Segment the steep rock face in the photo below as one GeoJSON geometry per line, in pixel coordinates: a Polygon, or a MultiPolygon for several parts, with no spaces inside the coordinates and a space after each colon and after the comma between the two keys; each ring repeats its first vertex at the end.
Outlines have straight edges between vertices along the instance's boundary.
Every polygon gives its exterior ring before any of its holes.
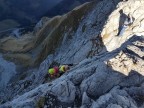
{"type": "MultiPolygon", "coordinates": [[[[124,50],[128,47],[125,44],[121,50],[117,50],[113,52],[108,52],[100,56],[97,56],[91,59],[86,59],[70,70],[70,71],[59,78],[49,83],[44,84],[29,92],[24,94],[25,95],[20,96],[9,103],[7,103],[3,106],[1,107],[6,107],[10,106],[15,107],[32,107],[32,108],[38,105],[40,107],[41,105],[46,107],[77,107],[88,108],[86,107],[96,108],[105,107],[103,108],[120,107],[128,107],[137,108],[142,106],[143,104],[143,100],[140,95],[143,95],[143,84],[144,78],[142,74],[144,67],[144,63],[142,58],[135,55],[126,50],[124,50]],[[117,69],[123,67],[123,68],[127,68],[127,69],[131,68],[131,71],[127,72],[123,71],[118,71],[113,68],[114,65],[116,69],[117,69]],[[138,68],[130,67],[127,65],[119,67],[119,63],[125,64],[125,62],[129,62],[131,66],[131,64],[136,66],[138,68]],[[43,100],[42,104],[38,104],[41,100],[42,98],[43,100]],[[116,62],[111,62],[115,59],[119,60],[116,62]],[[25,104],[28,103],[30,104],[25,104]]],[[[133,45],[132,43],[136,41],[139,41],[139,43],[143,44],[144,38],[138,36],[134,36],[129,40],[127,41],[132,44],[127,44],[129,45],[133,45]]],[[[144,49],[144,46],[140,47],[144,49]]]]}
{"type": "MultiPolygon", "coordinates": [[[[62,40],[58,47],[55,47],[55,50],[53,54],[47,56],[47,58],[43,61],[38,69],[32,69],[25,72],[26,77],[21,80],[8,85],[7,93],[5,99],[2,100],[8,101],[8,97],[11,100],[0,106],[3,108],[8,107],[19,108],[31,107],[29,108],[41,107],[48,108],[61,107],[65,108],[70,107],[93,108],[121,108],[125,107],[136,108],[143,108],[144,104],[143,94],[144,90],[143,88],[144,82],[143,72],[144,68],[144,51],[144,41],[143,32],[137,31],[135,34],[131,29],[131,27],[138,27],[138,31],[144,24],[142,22],[140,27],[135,21],[132,26],[125,31],[124,36],[115,36],[118,31],[110,31],[110,27],[118,29],[118,25],[110,26],[110,24],[114,24],[115,16],[119,16],[119,9],[126,9],[122,6],[129,6],[129,9],[136,10],[141,16],[144,12],[140,10],[144,3],[144,1],[140,0],[131,0],[124,2],[117,0],[104,0],[94,4],[94,6],[83,18],[78,25],[75,30],[71,32],[71,37],[72,38],[68,39],[69,35],[69,26],[68,28],[68,32],[64,32],[62,40]],[[59,78],[52,81],[47,82],[44,78],[46,74],[47,70],[50,64],[55,61],[61,63],[79,63],[69,71],[59,78]],[[106,37],[106,31],[110,32],[115,34],[113,35],[109,33],[106,37]]],[[[38,31],[36,38],[39,38],[37,42],[41,47],[41,43],[40,39],[45,41],[42,41],[42,45],[46,45],[45,49],[48,47],[45,39],[49,38],[49,35],[44,34],[42,38],[38,37],[42,34],[49,30],[56,30],[54,29],[47,29],[44,27],[52,25],[50,19],[48,21],[49,25],[47,23],[43,28],[38,31]]],[[[51,20],[59,24],[60,15],[51,20]]],[[[138,24],[144,17],[134,17],[138,24]]],[[[45,55],[50,54],[44,49],[45,55]]],[[[40,61],[43,59],[38,59],[36,60],[40,61]]],[[[119,20],[115,23],[118,24],[119,20]]],[[[41,51],[41,48],[37,51],[41,51]]],[[[41,57],[43,55],[40,53],[41,57]]]]}
{"type": "Polygon", "coordinates": [[[3,56],[1,54],[0,56],[0,91],[4,89],[2,88],[5,88],[8,82],[10,81],[11,77],[15,75],[16,73],[16,71],[14,63],[9,63],[1,57],[3,56]]]}

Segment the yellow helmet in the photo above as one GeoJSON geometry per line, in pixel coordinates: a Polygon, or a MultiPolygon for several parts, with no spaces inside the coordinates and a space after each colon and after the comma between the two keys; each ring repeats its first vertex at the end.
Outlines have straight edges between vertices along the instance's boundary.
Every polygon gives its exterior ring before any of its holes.
{"type": "Polygon", "coordinates": [[[59,71],[64,72],[65,72],[65,65],[61,65],[63,66],[60,66],[59,71]]]}
{"type": "Polygon", "coordinates": [[[63,65],[59,67],[59,71],[64,72],[65,72],[71,68],[67,65],[63,65]]]}
{"type": "Polygon", "coordinates": [[[55,70],[52,68],[48,70],[48,73],[52,75],[53,73],[54,75],[55,70]]]}

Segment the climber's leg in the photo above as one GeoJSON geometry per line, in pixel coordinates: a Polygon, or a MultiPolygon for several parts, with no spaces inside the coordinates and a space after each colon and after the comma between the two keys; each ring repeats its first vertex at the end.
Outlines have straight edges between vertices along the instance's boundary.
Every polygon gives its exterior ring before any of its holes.
{"type": "Polygon", "coordinates": [[[117,36],[122,36],[125,31],[127,27],[125,26],[123,26],[121,30],[119,32],[117,36]]]}

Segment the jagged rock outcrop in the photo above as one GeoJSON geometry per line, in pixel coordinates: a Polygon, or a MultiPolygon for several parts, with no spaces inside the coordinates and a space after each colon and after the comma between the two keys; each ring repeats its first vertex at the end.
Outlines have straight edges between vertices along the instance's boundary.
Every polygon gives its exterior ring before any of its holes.
{"type": "MultiPolygon", "coordinates": [[[[93,2],[93,7],[86,13],[82,13],[82,19],[77,21],[77,26],[71,29],[71,24],[74,22],[66,23],[68,28],[61,37],[63,37],[60,42],[59,47],[54,47],[55,49],[54,53],[49,53],[50,49],[46,51],[47,47],[50,45],[48,40],[49,36],[56,36],[53,31],[51,33],[51,35],[46,32],[48,30],[54,30],[56,33],[60,33],[58,28],[66,24],[62,22],[68,21],[67,18],[62,20],[61,18],[68,15],[61,16],[63,17],[58,16],[52,19],[48,20],[47,24],[39,31],[36,37],[39,41],[35,41],[39,46],[43,45],[46,47],[40,47],[35,49],[42,52],[38,55],[46,57],[47,54],[50,54],[41,64],[38,69],[30,69],[29,71],[23,72],[26,74],[24,78],[13,83],[7,86],[7,92],[6,97],[2,100],[7,101],[9,97],[10,101],[3,104],[0,107],[5,108],[11,107],[14,108],[23,108],[27,107],[34,108],[49,108],[60,107],[65,108],[69,107],[76,108],[74,107],[89,108],[121,108],[125,107],[130,108],[143,108],[144,104],[144,100],[143,96],[144,88],[144,47],[144,34],[142,30],[141,32],[141,27],[143,27],[143,23],[139,23],[144,19],[142,8],[143,10],[144,0],[129,0],[124,2],[119,0],[105,0],[97,2],[93,2]],[[48,68],[52,62],[67,63],[77,63],[77,65],[71,69],[66,73],[59,78],[52,81],[46,81],[45,76],[48,68]],[[122,8],[125,14],[131,13],[135,19],[134,23],[126,29],[123,36],[116,36],[118,32],[119,12],[122,8]],[[133,32],[135,27],[138,31],[133,32]],[[53,28],[57,23],[57,28],[53,28]],[[139,14],[136,17],[135,13],[139,14]],[[45,52],[45,54],[41,53],[45,52]]],[[[78,9],[79,10],[83,9],[86,5],[88,8],[90,4],[86,4],[78,9]]],[[[77,9],[70,13],[76,12],[73,14],[67,14],[71,16],[72,15],[76,16],[77,9]]],[[[37,58],[37,62],[42,60],[45,58],[37,58]]],[[[1,99],[1,93],[0,96],[1,99]]]]}

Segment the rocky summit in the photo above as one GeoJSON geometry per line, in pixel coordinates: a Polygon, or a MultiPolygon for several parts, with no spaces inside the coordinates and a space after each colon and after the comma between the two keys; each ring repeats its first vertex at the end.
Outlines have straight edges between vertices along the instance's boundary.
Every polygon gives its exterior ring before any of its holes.
{"type": "Polygon", "coordinates": [[[34,28],[34,31],[23,34],[18,38],[10,36],[0,39],[0,49],[1,53],[0,60],[4,65],[0,65],[0,108],[144,108],[144,28],[144,0],[96,0],[94,1],[88,2],[81,5],[64,15],[51,18],[44,17],[38,22],[34,28]],[[68,71],[58,78],[54,79],[50,79],[47,75],[49,67],[54,63],[67,64],[71,63],[76,64],[68,71]],[[128,23],[132,19],[131,23],[126,24],[126,18],[128,23]]]}

